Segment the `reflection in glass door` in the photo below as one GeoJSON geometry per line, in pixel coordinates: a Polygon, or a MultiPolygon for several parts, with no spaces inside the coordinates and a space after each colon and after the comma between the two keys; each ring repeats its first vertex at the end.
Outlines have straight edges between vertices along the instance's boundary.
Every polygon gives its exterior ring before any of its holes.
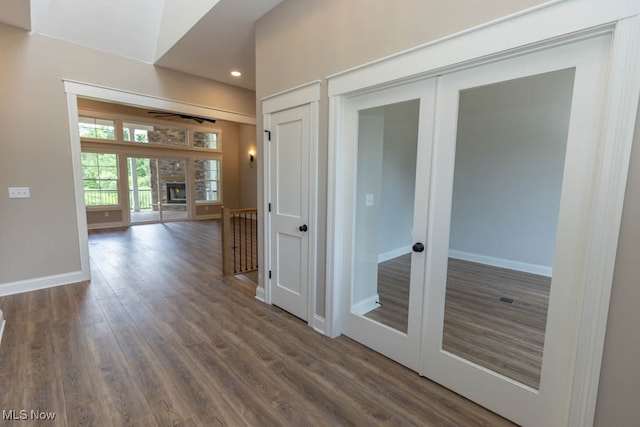
{"type": "Polygon", "coordinates": [[[438,80],[437,117],[434,142],[434,169],[429,231],[427,285],[429,290],[424,309],[427,328],[423,351],[423,371],[426,376],[522,425],[561,425],[568,406],[565,399],[572,376],[571,363],[577,333],[584,237],[587,233],[591,187],[594,178],[592,163],[596,156],[602,69],[609,42],[605,36],[443,76],[438,80]]]}
{"type": "Polygon", "coordinates": [[[506,376],[535,389],[539,388],[551,280],[574,79],[574,69],[567,69],[460,91],[459,99],[458,126],[454,170],[444,326],[443,349],[506,376]]]}
{"type": "Polygon", "coordinates": [[[352,293],[352,312],[365,316],[403,333],[407,333],[411,266],[412,260],[412,235],[414,206],[419,100],[414,100],[359,111],[358,162],[357,175],[354,274],[354,289],[352,293]]]}
{"type": "Polygon", "coordinates": [[[357,143],[353,155],[356,183],[350,202],[353,207],[353,233],[352,283],[344,310],[346,319],[343,330],[345,334],[417,371],[419,362],[421,308],[424,278],[427,198],[429,174],[428,149],[431,132],[434,81],[430,80],[419,85],[412,84],[358,97],[350,104],[351,135],[357,143]]]}
{"type": "Polygon", "coordinates": [[[130,215],[132,224],[152,222],[160,222],[187,219],[187,195],[186,160],[129,157],[127,160],[129,191],[130,215]]]}

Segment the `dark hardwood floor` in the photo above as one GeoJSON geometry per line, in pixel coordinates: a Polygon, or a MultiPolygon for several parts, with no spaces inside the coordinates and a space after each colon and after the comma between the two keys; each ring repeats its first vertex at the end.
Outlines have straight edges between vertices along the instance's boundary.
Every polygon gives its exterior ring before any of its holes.
{"type": "Polygon", "coordinates": [[[315,332],[303,322],[281,310],[254,300],[255,289],[244,282],[220,276],[220,227],[217,221],[141,225],[125,230],[104,231],[90,234],[92,281],[0,298],[7,324],[0,352],[0,409],[55,411],[56,419],[52,422],[0,421],[0,425],[105,426],[330,425],[502,426],[511,423],[345,337],[330,339],[315,332]]]}
{"type": "Polygon", "coordinates": [[[366,317],[391,327],[406,334],[408,325],[409,288],[410,284],[411,254],[407,254],[378,264],[378,297],[381,305],[373,310],[365,314],[366,317]]]}

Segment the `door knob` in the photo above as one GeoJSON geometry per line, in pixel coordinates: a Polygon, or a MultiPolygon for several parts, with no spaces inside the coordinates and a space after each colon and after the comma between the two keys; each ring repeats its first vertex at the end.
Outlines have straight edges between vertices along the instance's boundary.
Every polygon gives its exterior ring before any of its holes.
{"type": "Polygon", "coordinates": [[[414,252],[418,252],[419,253],[424,251],[424,246],[422,243],[418,242],[414,244],[412,249],[413,249],[414,252]]]}
{"type": "Polygon", "coordinates": [[[299,229],[301,232],[305,232],[309,229],[308,228],[306,224],[301,226],[300,225],[299,229]]]}

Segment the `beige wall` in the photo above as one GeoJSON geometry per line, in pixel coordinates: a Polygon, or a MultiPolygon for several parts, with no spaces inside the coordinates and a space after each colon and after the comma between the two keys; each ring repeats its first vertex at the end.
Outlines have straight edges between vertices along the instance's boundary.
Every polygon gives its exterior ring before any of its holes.
{"type": "Polygon", "coordinates": [[[247,114],[255,114],[255,94],[251,91],[225,85],[45,37],[31,34],[23,30],[0,24],[0,285],[25,280],[79,271],[80,265],[66,100],[62,79],[69,79],[247,114]],[[7,186],[27,186],[31,188],[31,199],[8,200],[7,186]]]}
{"type": "Polygon", "coordinates": [[[250,165],[248,152],[252,150],[255,154],[257,150],[256,141],[256,126],[250,125],[239,125],[238,151],[239,159],[239,169],[241,194],[240,205],[241,208],[257,208],[257,157],[255,157],[254,164],[250,165]]]}
{"type": "MultiPolygon", "coordinates": [[[[325,0],[321,2],[313,0],[287,0],[259,20],[256,29],[257,99],[318,79],[322,81],[323,92],[320,105],[319,164],[319,190],[318,211],[319,217],[318,278],[318,314],[324,314],[324,277],[325,253],[328,105],[326,93],[326,76],[509,14],[544,2],[539,0],[516,1],[508,0],[493,0],[482,2],[463,0],[405,0],[393,2],[385,0],[325,0]]],[[[605,359],[596,417],[598,426],[640,426],[640,405],[636,403],[640,372],[633,362],[639,360],[640,341],[635,330],[640,321],[640,292],[637,256],[640,251],[639,226],[636,220],[640,212],[640,200],[637,182],[640,175],[640,151],[636,146],[629,184],[627,194],[616,273],[613,286],[613,297],[605,347],[605,359]]],[[[258,120],[258,135],[263,131],[258,120]]],[[[262,117],[259,104],[257,118],[262,117]]]]}

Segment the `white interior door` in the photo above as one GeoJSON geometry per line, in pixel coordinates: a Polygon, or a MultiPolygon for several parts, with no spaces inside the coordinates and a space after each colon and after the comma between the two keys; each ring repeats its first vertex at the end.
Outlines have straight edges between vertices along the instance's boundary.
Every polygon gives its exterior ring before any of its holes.
{"type": "Polygon", "coordinates": [[[350,150],[346,162],[347,168],[354,171],[355,182],[347,190],[345,210],[352,219],[352,234],[345,243],[352,258],[347,272],[348,282],[343,299],[343,333],[414,370],[418,370],[419,362],[421,319],[424,276],[428,193],[435,79],[414,84],[410,84],[352,98],[346,108],[345,124],[350,150]]]}
{"type": "Polygon", "coordinates": [[[422,374],[524,426],[566,425],[581,302],[586,251],[584,241],[588,228],[590,205],[610,36],[606,35],[442,76],[438,81],[434,142],[433,181],[428,232],[427,294],[425,300],[425,336],[422,361],[422,374]]]}
{"type": "Polygon", "coordinates": [[[270,246],[271,302],[287,311],[304,320],[309,320],[309,277],[309,178],[310,117],[311,106],[309,104],[269,114],[268,128],[272,139],[268,142],[269,160],[270,246]]]}

